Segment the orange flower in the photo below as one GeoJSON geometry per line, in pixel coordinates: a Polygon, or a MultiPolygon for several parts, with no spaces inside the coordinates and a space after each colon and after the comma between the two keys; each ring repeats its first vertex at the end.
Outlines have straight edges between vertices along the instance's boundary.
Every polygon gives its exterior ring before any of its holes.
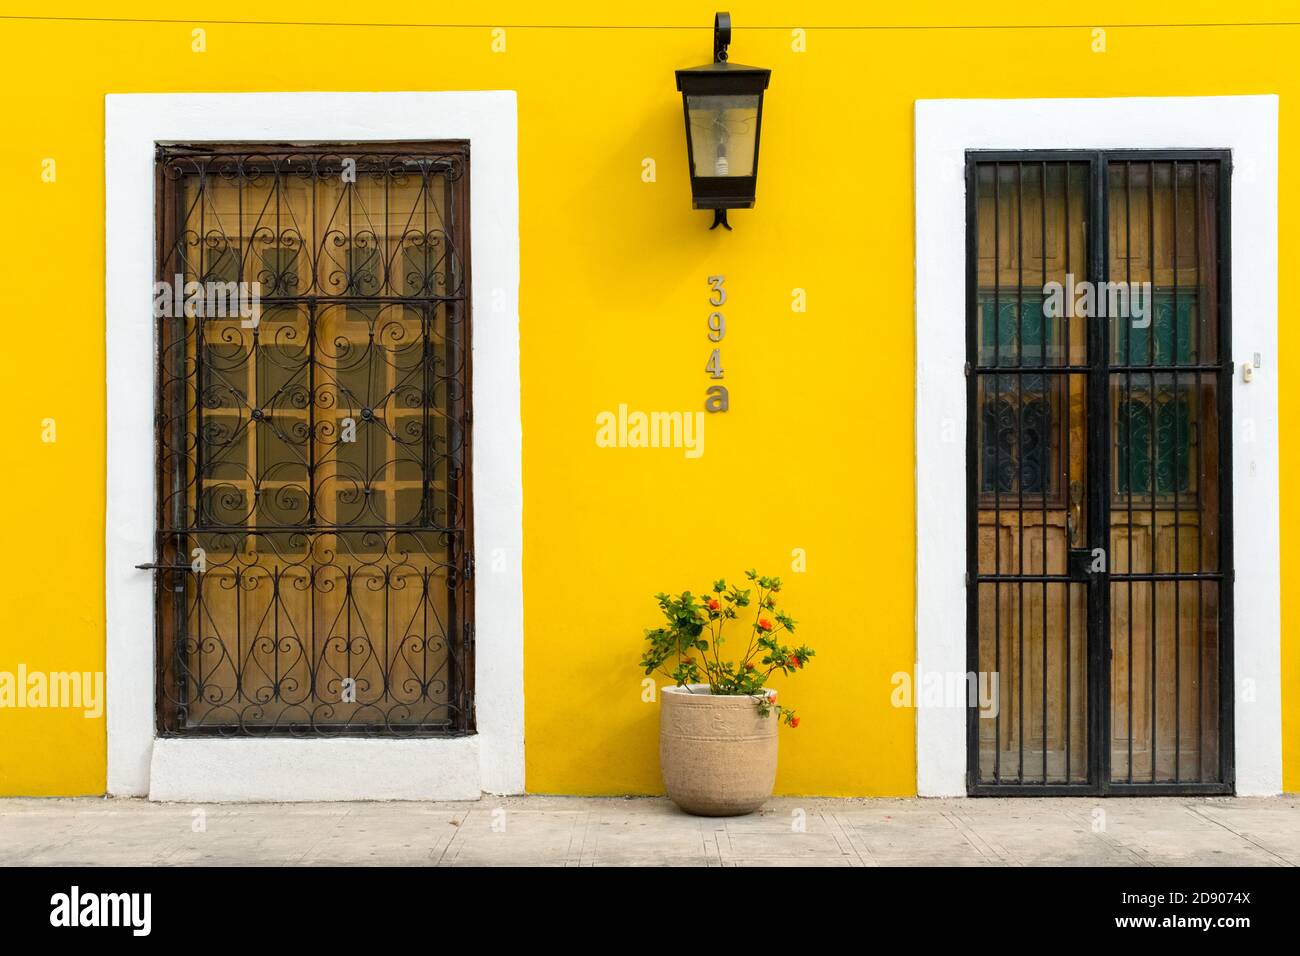
{"type": "Polygon", "coordinates": [[[760,619],[758,623],[759,629],[766,632],[770,632],[773,627],[772,623],[766,619],[760,619]]]}
{"type": "Polygon", "coordinates": [[[790,720],[790,726],[793,728],[797,728],[800,722],[800,718],[796,716],[792,716],[790,720]]]}
{"type": "Polygon", "coordinates": [[[720,606],[720,603],[718,599],[711,599],[708,603],[708,608],[711,610],[718,610],[720,606]]]}

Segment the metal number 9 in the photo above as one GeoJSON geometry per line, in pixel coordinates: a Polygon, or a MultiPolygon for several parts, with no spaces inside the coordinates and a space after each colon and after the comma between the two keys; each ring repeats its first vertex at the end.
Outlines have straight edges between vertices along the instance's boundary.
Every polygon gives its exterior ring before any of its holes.
{"type": "Polygon", "coordinates": [[[708,336],[711,342],[720,342],[726,333],[726,325],[725,318],[721,312],[714,312],[710,314],[708,322],[709,328],[708,336]]]}

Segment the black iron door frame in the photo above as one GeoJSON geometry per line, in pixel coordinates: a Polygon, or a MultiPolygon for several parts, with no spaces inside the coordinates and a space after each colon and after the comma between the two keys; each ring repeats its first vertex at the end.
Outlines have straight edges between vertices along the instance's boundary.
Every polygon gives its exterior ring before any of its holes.
{"type": "Polygon", "coordinates": [[[1061,796],[1233,794],[1235,787],[1233,692],[1232,386],[1234,370],[1231,354],[1231,151],[1226,149],[1066,150],[967,150],[965,158],[966,213],[967,559],[967,665],[969,673],[979,675],[979,585],[982,581],[1026,579],[1023,575],[982,574],[979,566],[978,385],[981,374],[1005,374],[980,367],[978,328],[979,308],[977,194],[977,167],[987,164],[1068,163],[1088,165],[1087,219],[1099,227],[1086,229],[1087,281],[1106,281],[1109,259],[1109,162],[1203,162],[1220,164],[1220,186],[1216,211],[1218,352],[1215,362],[1197,366],[1177,365],[1177,372],[1201,371],[1215,378],[1218,420],[1220,569],[1216,572],[1161,574],[1110,571],[1111,485],[1109,378],[1113,369],[1109,321],[1087,321],[1087,368],[1061,367],[1087,375],[1086,467],[1088,516],[1086,550],[1070,553],[1065,575],[1032,574],[1032,579],[1085,584],[1087,591],[1088,718],[1087,722],[1088,776],[1079,783],[982,783],[979,779],[979,710],[967,707],[967,793],[972,796],[1061,796]],[[1219,783],[1111,782],[1111,582],[1119,581],[1157,582],[1210,579],[1220,584],[1218,661],[1219,783]],[[1093,572],[1091,558],[1099,553],[1106,555],[1105,570],[1093,572]]]}

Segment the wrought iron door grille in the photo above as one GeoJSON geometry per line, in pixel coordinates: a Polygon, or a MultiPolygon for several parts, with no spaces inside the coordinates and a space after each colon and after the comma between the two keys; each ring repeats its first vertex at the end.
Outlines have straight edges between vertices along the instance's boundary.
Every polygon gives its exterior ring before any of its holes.
{"type": "Polygon", "coordinates": [[[161,733],[239,735],[438,735],[474,730],[469,413],[468,144],[414,144],[163,146],[157,148],[157,431],[158,505],[156,547],[157,721],[161,733]]]}
{"type": "Polygon", "coordinates": [[[967,153],[968,667],[996,678],[994,704],[968,713],[968,790],[971,794],[1230,793],[1233,788],[1232,637],[1230,267],[1230,155],[1222,150],[1174,151],[972,151],[967,153]],[[1141,286],[1146,308],[1133,310],[1131,295],[1141,286]],[[1130,303],[1120,313],[1099,306],[1105,301],[1130,303]]]}

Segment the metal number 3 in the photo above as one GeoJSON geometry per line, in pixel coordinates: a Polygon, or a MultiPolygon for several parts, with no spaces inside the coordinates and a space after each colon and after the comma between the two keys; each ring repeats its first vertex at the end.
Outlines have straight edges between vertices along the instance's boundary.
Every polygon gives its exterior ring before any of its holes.
{"type": "Polygon", "coordinates": [[[725,289],[721,288],[725,280],[725,276],[718,276],[709,276],[708,281],[712,290],[710,298],[710,304],[716,307],[721,306],[727,302],[727,295],[725,289]]]}

